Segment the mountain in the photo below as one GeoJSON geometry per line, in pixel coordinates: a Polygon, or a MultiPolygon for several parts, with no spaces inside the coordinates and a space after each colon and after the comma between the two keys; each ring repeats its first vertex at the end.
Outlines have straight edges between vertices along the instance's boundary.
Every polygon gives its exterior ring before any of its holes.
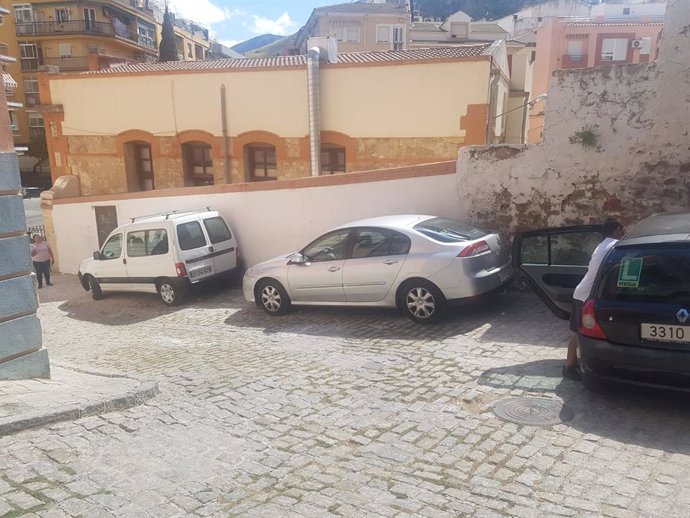
{"type": "Polygon", "coordinates": [[[527,6],[542,3],[544,2],[532,0],[414,0],[414,7],[415,11],[419,11],[421,17],[444,20],[452,14],[458,11],[462,11],[469,15],[473,20],[485,19],[490,20],[496,19],[514,13],[527,6]]]}
{"type": "Polygon", "coordinates": [[[241,54],[245,54],[254,50],[271,44],[284,38],[283,36],[268,34],[257,36],[248,40],[231,47],[232,49],[241,54]]]}

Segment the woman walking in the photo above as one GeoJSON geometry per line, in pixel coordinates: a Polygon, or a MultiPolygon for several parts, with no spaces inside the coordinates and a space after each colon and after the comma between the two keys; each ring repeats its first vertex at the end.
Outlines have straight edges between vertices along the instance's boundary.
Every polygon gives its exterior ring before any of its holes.
{"type": "Polygon", "coordinates": [[[43,287],[43,278],[45,278],[46,284],[48,286],[52,286],[50,279],[50,271],[51,265],[54,261],[54,257],[48,242],[43,240],[43,239],[40,235],[34,234],[31,246],[31,253],[34,269],[37,276],[39,289],[43,287]]]}

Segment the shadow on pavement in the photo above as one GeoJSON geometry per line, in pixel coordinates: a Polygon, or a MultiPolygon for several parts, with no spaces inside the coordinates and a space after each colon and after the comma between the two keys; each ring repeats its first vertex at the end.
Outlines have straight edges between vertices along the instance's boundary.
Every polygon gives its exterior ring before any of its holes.
{"type": "Polygon", "coordinates": [[[585,433],[590,433],[627,444],[632,444],[664,451],[690,454],[690,443],[687,439],[687,431],[690,426],[690,408],[687,404],[687,395],[665,391],[623,386],[607,386],[596,392],[589,391],[580,383],[561,378],[562,360],[543,360],[499,368],[494,368],[484,371],[477,382],[481,385],[507,389],[516,389],[559,396],[575,413],[574,419],[564,424],[585,433]]]}
{"type": "Polygon", "coordinates": [[[446,319],[439,323],[430,325],[416,325],[396,309],[310,306],[295,307],[286,315],[275,317],[268,315],[255,305],[233,301],[233,306],[241,308],[225,319],[225,324],[241,328],[259,329],[268,334],[279,333],[298,333],[313,336],[325,336],[347,338],[366,337],[370,339],[413,340],[441,340],[461,335],[467,335],[482,343],[515,343],[515,324],[519,323],[524,328],[526,319],[535,321],[529,326],[541,329],[542,333],[533,333],[529,343],[541,346],[563,347],[568,331],[566,322],[559,326],[560,321],[551,315],[538,298],[530,293],[510,291],[481,298],[469,304],[450,308],[446,319]]]}
{"type": "Polygon", "coordinates": [[[53,289],[58,301],[65,300],[57,308],[67,313],[67,317],[77,320],[107,325],[117,326],[137,323],[181,311],[188,307],[217,308],[227,307],[227,294],[232,283],[224,282],[208,283],[193,286],[184,302],[179,306],[170,307],[165,305],[157,294],[145,293],[127,293],[123,292],[105,293],[103,300],[95,301],[91,298],[90,293],[83,290],[75,276],[62,275],[59,284],[57,278],[55,286],[48,288],[43,288],[40,293],[42,303],[51,301],[47,296],[45,301],[42,293],[53,289]],[[65,299],[65,294],[70,297],[65,299]]]}

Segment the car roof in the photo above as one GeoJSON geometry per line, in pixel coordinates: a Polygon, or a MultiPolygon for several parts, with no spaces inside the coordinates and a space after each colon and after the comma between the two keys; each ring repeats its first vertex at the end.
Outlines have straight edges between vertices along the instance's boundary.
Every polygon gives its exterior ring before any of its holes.
{"type": "Polygon", "coordinates": [[[388,215],[390,216],[385,216],[369,218],[356,221],[335,227],[333,230],[345,228],[358,227],[378,227],[396,229],[407,229],[423,221],[434,218],[437,216],[423,215],[388,215]]]}
{"type": "Polygon", "coordinates": [[[632,227],[618,243],[621,246],[650,243],[654,243],[674,241],[684,241],[690,239],[690,213],[662,213],[653,215],[641,221],[632,227]]]}

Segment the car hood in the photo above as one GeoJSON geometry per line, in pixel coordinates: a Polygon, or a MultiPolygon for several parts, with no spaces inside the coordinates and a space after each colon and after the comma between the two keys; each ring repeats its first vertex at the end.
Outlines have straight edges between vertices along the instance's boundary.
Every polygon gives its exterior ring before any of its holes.
{"type": "Polygon", "coordinates": [[[291,256],[292,256],[298,252],[291,252],[286,254],[282,254],[257,264],[246,270],[245,275],[252,276],[257,276],[273,269],[286,266],[291,256]]]}

